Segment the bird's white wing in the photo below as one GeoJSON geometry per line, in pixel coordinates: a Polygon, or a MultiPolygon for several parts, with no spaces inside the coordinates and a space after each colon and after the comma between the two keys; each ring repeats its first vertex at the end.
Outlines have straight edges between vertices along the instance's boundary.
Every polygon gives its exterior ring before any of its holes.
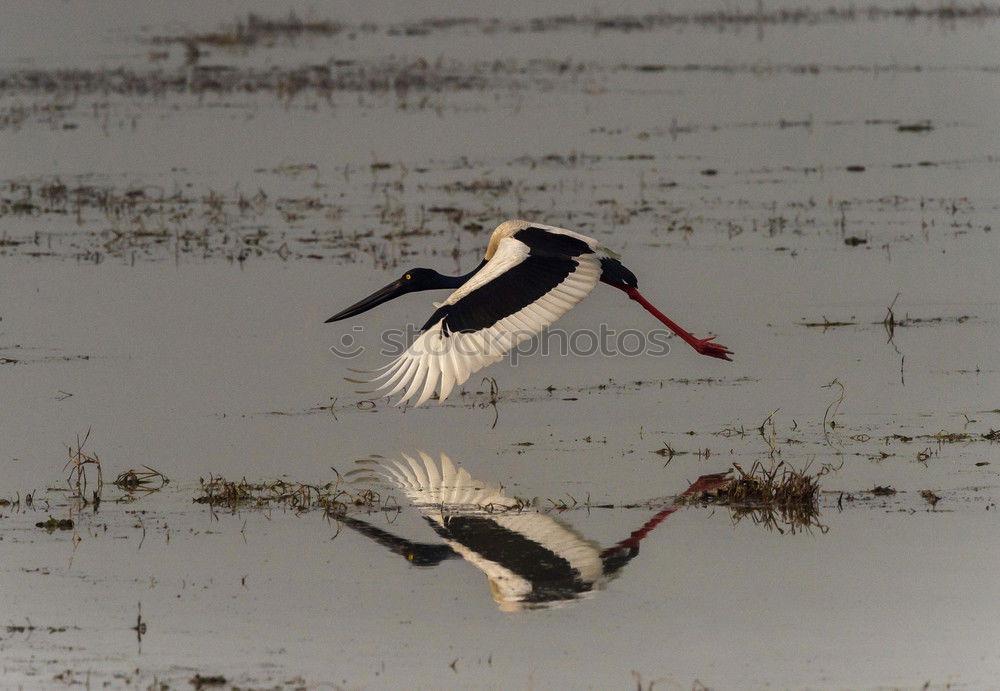
{"type": "Polygon", "coordinates": [[[568,256],[534,255],[526,244],[513,237],[501,239],[494,255],[481,270],[443,302],[413,344],[372,381],[384,381],[376,390],[389,397],[404,391],[398,405],[416,396],[415,406],[422,405],[437,389],[439,400],[445,400],[456,385],[461,385],[475,372],[501,359],[511,348],[536,335],[587,296],[599,281],[601,273],[600,257],[595,253],[568,256]]]}
{"type": "Polygon", "coordinates": [[[402,453],[403,461],[384,461],[379,463],[380,472],[402,490],[413,504],[419,507],[428,506],[447,506],[456,509],[482,510],[486,508],[508,508],[517,504],[516,500],[506,496],[501,489],[488,483],[474,480],[464,468],[456,467],[448,456],[442,453],[440,465],[425,452],[419,451],[416,458],[402,453]]]}

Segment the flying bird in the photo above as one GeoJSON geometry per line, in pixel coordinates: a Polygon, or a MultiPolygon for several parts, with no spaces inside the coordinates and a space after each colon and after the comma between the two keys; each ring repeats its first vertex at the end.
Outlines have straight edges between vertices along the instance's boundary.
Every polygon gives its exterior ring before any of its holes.
{"type": "MultiPolygon", "coordinates": [[[[337,520],[407,559],[414,566],[429,567],[459,557],[479,568],[487,577],[492,596],[502,610],[511,611],[553,606],[576,600],[603,589],[638,555],[640,543],[655,527],[686,504],[679,498],[658,511],[637,530],[605,550],[560,520],[506,494],[497,486],[473,479],[467,470],[456,466],[447,455],[441,454],[439,463],[422,451],[415,457],[403,453],[403,461],[380,461],[371,467],[403,491],[444,544],[408,541],[356,518],[344,516],[337,520]]],[[[718,488],[727,480],[726,474],[703,475],[680,496],[685,497],[718,488]]]]}
{"type": "Polygon", "coordinates": [[[539,333],[588,295],[600,281],[623,291],[702,355],[731,361],[732,350],[713,341],[715,336],[699,339],[670,320],[641,295],[635,275],[621,263],[618,256],[594,239],[567,229],[521,220],[507,220],[494,229],[482,262],[468,274],[449,277],[429,268],[415,268],[405,272],[402,277],[326,320],[330,323],[355,316],[402,295],[424,290],[451,289],[455,292],[439,304],[409,348],[380,371],[369,383],[382,381],[376,390],[390,396],[405,391],[397,406],[415,396],[418,407],[438,391],[438,401],[444,401],[456,385],[462,385],[472,374],[499,360],[513,347],[539,333]]]}

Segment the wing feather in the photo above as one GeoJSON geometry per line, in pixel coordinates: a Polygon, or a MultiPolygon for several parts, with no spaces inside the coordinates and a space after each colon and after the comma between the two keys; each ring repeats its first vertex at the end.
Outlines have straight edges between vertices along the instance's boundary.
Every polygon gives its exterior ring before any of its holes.
{"type": "Polygon", "coordinates": [[[404,390],[418,365],[417,359],[404,359],[404,365],[399,371],[397,375],[377,389],[375,391],[380,391],[388,387],[392,387],[386,395],[391,396],[402,390],[404,390]]]}
{"type": "Polygon", "coordinates": [[[417,389],[423,384],[423,378],[426,374],[428,369],[428,358],[429,356],[427,352],[421,352],[416,359],[417,364],[413,376],[405,393],[401,399],[395,405],[401,405],[411,398],[415,394],[417,389]]]}
{"type": "MultiPolygon", "coordinates": [[[[428,362],[428,370],[425,376],[425,381],[423,389],[420,396],[414,405],[419,406],[428,400],[434,392],[437,385],[442,376],[441,356],[429,354],[425,357],[428,362]]],[[[442,383],[441,389],[444,388],[442,383]]]]}
{"type": "Polygon", "coordinates": [[[444,354],[440,360],[441,372],[441,387],[439,391],[439,399],[444,400],[449,396],[455,385],[456,379],[453,361],[451,357],[450,350],[444,354]]]}

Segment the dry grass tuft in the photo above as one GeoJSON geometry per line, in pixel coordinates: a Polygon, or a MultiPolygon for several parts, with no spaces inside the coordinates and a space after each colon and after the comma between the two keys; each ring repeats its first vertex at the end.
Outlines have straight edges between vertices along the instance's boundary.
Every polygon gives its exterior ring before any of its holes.
{"type": "Polygon", "coordinates": [[[733,462],[732,476],[716,490],[694,496],[689,501],[725,506],[731,510],[734,521],[738,522],[746,518],[784,534],[786,528],[793,533],[805,529],[818,528],[825,533],[826,527],[818,522],[819,512],[818,503],[820,491],[819,478],[830,470],[826,466],[816,474],[810,475],[805,470],[797,471],[782,462],[766,467],[761,461],[756,461],[748,472],[738,464],[733,462]]]}
{"type": "Polygon", "coordinates": [[[804,471],[795,471],[781,462],[767,469],[757,460],[748,472],[734,462],[733,467],[738,474],[718,491],[724,493],[730,503],[792,505],[799,504],[815,504],[818,498],[819,490],[818,475],[814,476],[807,475],[804,471]]]}

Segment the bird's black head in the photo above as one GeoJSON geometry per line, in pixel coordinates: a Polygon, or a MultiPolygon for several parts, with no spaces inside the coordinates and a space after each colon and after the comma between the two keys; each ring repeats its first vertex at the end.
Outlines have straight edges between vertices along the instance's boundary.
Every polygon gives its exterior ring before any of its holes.
{"type": "Polygon", "coordinates": [[[407,560],[416,567],[433,567],[445,560],[457,557],[457,553],[447,545],[416,544],[405,555],[407,560]]]}
{"type": "Polygon", "coordinates": [[[452,287],[446,277],[431,269],[417,267],[404,272],[401,277],[351,306],[343,310],[327,320],[326,323],[338,321],[364,312],[392,299],[411,292],[434,289],[452,287]]]}
{"type": "Polygon", "coordinates": [[[405,292],[412,292],[446,287],[441,285],[442,275],[436,271],[431,269],[418,267],[409,270],[403,274],[400,280],[405,289],[405,292]]]}

